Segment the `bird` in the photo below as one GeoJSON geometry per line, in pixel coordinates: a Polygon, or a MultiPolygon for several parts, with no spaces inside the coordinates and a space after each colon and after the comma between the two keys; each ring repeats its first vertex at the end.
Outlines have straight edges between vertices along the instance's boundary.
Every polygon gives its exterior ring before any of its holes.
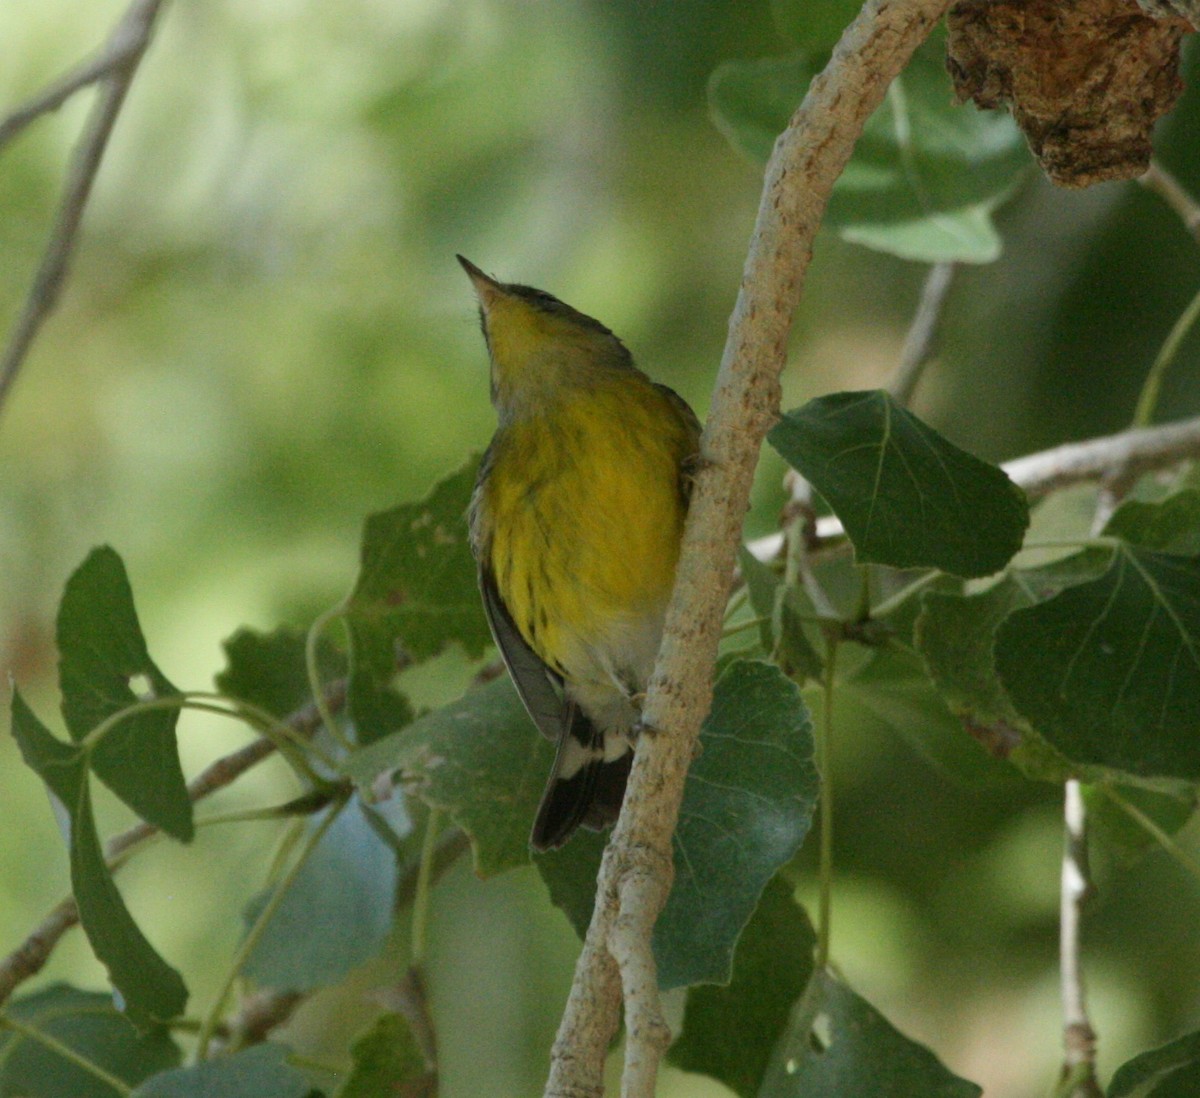
{"type": "Polygon", "coordinates": [[[514,685],[536,727],[557,746],[529,841],[535,852],[560,848],[580,826],[599,831],[618,818],[641,724],[641,706],[660,644],[700,448],[700,421],[684,399],[637,368],[628,349],[608,327],[541,289],[497,280],[460,255],[458,259],[473,284],[490,365],[490,387],[498,425],[480,465],[467,516],[485,615],[514,685]]]}

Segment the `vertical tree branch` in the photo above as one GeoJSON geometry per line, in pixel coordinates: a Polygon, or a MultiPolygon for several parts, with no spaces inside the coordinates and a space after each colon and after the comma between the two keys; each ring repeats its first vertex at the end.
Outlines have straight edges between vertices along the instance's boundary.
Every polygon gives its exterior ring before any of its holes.
{"type": "Polygon", "coordinates": [[[546,1094],[555,1098],[600,1098],[606,1048],[617,1027],[623,979],[628,1029],[623,1094],[630,1098],[651,1097],[665,1034],[649,945],[652,928],[669,892],[672,876],[672,839],[686,775],[701,724],[711,702],[711,677],[738,543],[758,453],[765,433],[778,416],[779,377],[813,242],[831,192],[869,115],[880,104],[890,83],[947,8],[950,0],[868,0],[777,143],[766,171],[763,194],[702,442],[703,465],[696,478],[674,594],[668,613],[663,644],[642,712],[647,728],[638,746],[622,812],[608,845],[599,874],[596,905],[554,1048],[546,1094]]]}
{"type": "Polygon", "coordinates": [[[1087,847],[1085,805],[1079,780],[1071,779],[1066,782],[1064,804],[1064,850],[1062,866],[1060,920],[1060,973],[1064,1028],[1064,1058],[1061,1083],[1058,1092],[1061,1098],[1103,1098],[1095,1076],[1096,1037],[1088,1016],[1081,960],[1081,935],[1082,909],[1091,892],[1087,847]]]}
{"type": "Polygon", "coordinates": [[[3,132],[6,139],[40,114],[56,108],[72,93],[92,82],[100,82],[99,93],[71,159],[57,216],[33,283],[0,358],[0,413],[37,332],[57,304],[74,249],[83,213],[110,136],[139,63],[150,41],[152,30],[163,0],[133,0],[114,30],[100,59],[63,78],[4,122],[3,132]]]}

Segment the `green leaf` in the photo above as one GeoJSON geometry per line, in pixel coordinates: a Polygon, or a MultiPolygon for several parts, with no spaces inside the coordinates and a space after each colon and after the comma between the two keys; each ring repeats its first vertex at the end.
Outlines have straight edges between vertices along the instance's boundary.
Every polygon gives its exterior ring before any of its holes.
{"type": "Polygon", "coordinates": [[[1019,548],[1030,516],[1023,492],[1000,470],[955,447],[881,391],[840,393],[818,398],[784,416],[767,437],[772,446],[817,488],[842,520],[860,562],[885,564],[900,568],[933,567],[964,577],[981,577],[1000,570],[1019,548]]]}
{"type": "Polygon", "coordinates": [[[897,642],[880,648],[844,647],[838,657],[834,717],[836,726],[866,728],[878,735],[900,738],[944,777],[970,787],[1007,781],[1012,779],[1012,768],[984,749],[977,729],[966,729],[934,686],[917,654],[897,642]]]}
{"type": "Polygon", "coordinates": [[[1014,706],[1057,750],[1074,763],[1099,766],[1121,774],[1143,778],[1177,778],[1193,781],[1200,777],[1200,558],[1185,558],[1130,547],[1117,550],[1103,576],[1068,588],[1046,601],[1011,613],[997,631],[995,652],[998,675],[1014,706]]]}
{"type": "Polygon", "coordinates": [[[812,53],[824,53],[833,49],[845,29],[858,13],[861,5],[857,0],[771,0],[771,10],[777,28],[798,47],[812,53]]]}
{"type": "Polygon", "coordinates": [[[383,1098],[390,1095],[416,1097],[435,1094],[435,1078],[429,1069],[406,1020],[400,1014],[388,1013],[380,1016],[369,1030],[355,1041],[351,1049],[353,1063],[350,1076],[336,1093],[336,1098],[383,1098]]]}
{"type": "Polygon", "coordinates": [[[187,990],[178,972],[166,963],[141,933],[119,894],[105,860],[93,814],[88,777],[83,751],[60,742],[45,728],[14,689],[12,705],[12,730],[26,763],[42,777],[70,819],[70,874],[82,925],[96,955],[107,969],[112,982],[123,1001],[123,1008],[135,1023],[143,1027],[178,1016],[186,1004],[187,990]]]}
{"type": "MultiPolygon", "coordinates": [[[[689,771],[674,841],[675,878],[672,891],[656,925],[653,942],[661,987],[665,989],[703,982],[728,983],[735,945],[769,879],[797,851],[809,829],[817,795],[818,780],[812,758],[811,723],[798,688],[773,665],[755,659],[732,662],[716,682],[712,709],[700,733],[700,751],[689,771]]],[[[555,904],[563,909],[581,937],[590,920],[605,837],[580,832],[565,848],[534,859],[555,904]]]]}
{"type": "MultiPolygon", "coordinates": [[[[217,689],[224,695],[254,704],[283,720],[311,700],[306,665],[306,635],[299,630],[283,627],[267,634],[244,627],[223,643],[227,665],[215,678],[217,689]]],[[[318,644],[318,666],[323,681],[344,676],[346,672],[345,660],[331,644],[321,640],[318,644]]]]}
{"type": "Polygon", "coordinates": [[[715,126],[735,148],[755,161],[767,162],[776,140],[801,102],[812,79],[821,68],[812,54],[798,53],[793,55],[722,63],[712,74],[708,83],[708,104],[715,126]]]}
{"type": "Polygon", "coordinates": [[[824,663],[804,631],[803,618],[805,613],[812,614],[812,609],[797,588],[787,586],[780,575],[757,559],[745,546],[739,549],[739,566],[746,583],[751,607],[761,620],[760,633],[762,646],[788,677],[800,682],[809,678],[820,678],[824,663]]]}
{"type": "Polygon", "coordinates": [[[703,982],[728,982],[736,940],[749,919],[767,882],[801,845],[810,825],[818,791],[810,719],[797,686],[771,664],[748,660],[730,665],[716,685],[712,708],[701,733],[699,754],[690,767],[674,841],[676,874],[673,889],[655,927],[653,940],[660,986],[667,989],[703,982]]]}
{"type": "Polygon", "coordinates": [[[1200,554],[1200,490],[1189,487],[1174,493],[1157,502],[1130,500],[1123,503],[1112,516],[1103,532],[1107,535],[1117,537],[1145,548],[1178,555],[1193,556],[1200,554]]]}
{"type": "Polygon", "coordinates": [[[1124,865],[1130,865],[1147,852],[1159,848],[1158,840],[1113,798],[1121,801],[1146,817],[1168,835],[1176,834],[1188,821],[1197,807],[1197,790],[1193,787],[1162,791],[1127,785],[1101,788],[1088,784],[1084,787],[1089,833],[1124,865]]]}
{"type": "Polygon", "coordinates": [[[763,1098],[878,1098],[885,1095],[897,1098],[979,1098],[981,1088],[952,1074],[929,1049],[903,1036],[868,1003],[829,974],[818,974],[816,1011],[798,1012],[799,1027],[794,1026],[758,1094],[763,1098]]]}
{"type": "Polygon", "coordinates": [[[470,550],[465,515],[474,483],[478,459],[473,459],[457,473],[439,483],[422,502],[406,504],[369,516],[362,537],[360,574],[347,604],[345,617],[352,641],[352,666],[347,705],[362,742],[369,743],[403,726],[412,716],[405,703],[388,686],[395,673],[399,653],[418,662],[438,654],[451,642],[459,642],[471,657],[481,656],[490,640],[476,583],[476,569],[470,550]]]}
{"type": "MultiPolygon", "coordinates": [[[[58,614],[57,627],[63,714],[71,737],[78,743],[103,721],[145,698],[169,698],[179,693],[150,659],[137,618],[129,582],[122,561],[113,548],[96,548],[67,581],[58,614]]],[[[90,765],[101,781],[144,819],[181,841],[189,841],[194,833],[191,807],[179,760],[175,731],[177,707],[138,713],[115,726],[92,751],[90,765]]]]}
{"type": "Polygon", "coordinates": [[[308,1098],[313,1089],[303,1075],[286,1063],[287,1049],[279,1045],[267,1043],[187,1067],[163,1073],[148,1080],[134,1091],[130,1098],[308,1098]]]}
{"type": "Polygon", "coordinates": [[[681,1035],[668,1051],[668,1060],[683,1070],[707,1074],[723,1083],[742,1098],[754,1098],[762,1081],[774,1046],[786,1027],[793,1002],[801,995],[812,976],[815,934],[803,910],[795,902],[790,885],[777,876],[766,887],[752,917],[738,943],[734,956],[732,981],[727,987],[699,986],[688,991],[681,1035]]]}
{"type": "Polygon", "coordinates": [[[1138,1056],[1124,1064],[1114,1075],[1108,1090],[1108,1098],[1188,1098],[1200,1092],[1200,1032],[1194,1032],[1138,1056]]]}
{"type": "MultiPolygon", "coordinates": [[[[395,849],[383,840],[369,821],[357,797],[340,812],[296,876],[247,961],[243,972],[263,986],[301,992],[336,982],[349,971],[380,953],[390,934],[398,873],[395,849]]],[[[245,913],[247,927],[253,925],[274,890],[269,889],[251,901],[245,913]]],[[[319,816],[308,821],[310,831],[322,822],[319,816]]]]}
{"type": "Polygon", "coordinates": [[[432,807],[444,808],[471,840],[476,872],[485,877],[530,862],[529,836],[535,814],[553,759],[553,746],[535,729],[506,674],[483,686],[470,691],[457,701],[418,718],[402,732],[355,753],[348,766],[349,776],[366,788],[383,771],[399,769],[412,792],[432,807]]]}
{"type": "MultiPolygon", "coordinates": [[[[834,187],[825,222],[848,240],[916,261],[989,262],[998,256],[1001,243],[991,221],[992,211],[1012,192],[1031,163],[1020,131],[1008,115],[956,104],[944,65],[941,35],[922,48],[890,88],[886,100],[868,121],[845,171],[834,187]]],[[[789,56],[723,64],[711,75],[708,96],[714,123],[735,147],[758,161],[765,161],[823,62],[822,52],[802,52],[789,56]]],[[[815,21],[813,45],[830,41],[831,28],[815,21]]],[[[843,16],[826,7],[824,16],[838,22],[843,16]]]]}
{"type": "MultiPolygon", "coordinates": [[[[12,1000],[4,1013],[54,1039],[103,1070],[131,1085],[180,1063],[181,1054],[167,1030],[159,1026],[140,1033],[127,1018],[115,1009],[110,995],[79,990],[57,982],[35,993],[12,1000]]],[[[115,1089],[45,1046],[0,1026],[0,1096],[30,1098],[114,1098],[115,1089]]]]}

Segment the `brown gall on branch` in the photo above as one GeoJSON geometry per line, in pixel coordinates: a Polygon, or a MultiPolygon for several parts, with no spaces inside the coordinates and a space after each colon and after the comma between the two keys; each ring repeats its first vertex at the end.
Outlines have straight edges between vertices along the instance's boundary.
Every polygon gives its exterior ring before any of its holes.
{"type": "Polygon", "coordinates": [[[702,441],[703,465],[697,475],[664,640],[642,713],[646,729],[639,741],[623,808],[604,855],[597,884],[597,900],[554,1048],[545,1094],[551,1098],[600,1098],[608,1043],[616,1033],[623,993],[628,1027],[622,1092],[625,1098],[651,1098],[665,1032],[649,944],[653,927],[671,887],[672,841],[686,775],[701,724],[711,702],[712,672],[754,469],[765,433],[778,416],[779,382],[792,321],[816,236],[833,184],[843,170],[865,122],[884,97],[889,85],[947,9],[949,0],[868,0],[777,143],[767,168],[758,215],[702,441]]]}
{"type": "Polygon", "coordinates": [[[947,65],[960,101],[972,98],[981,109],[1009,108],[1050,181],[1065,187],[1085,187],[1103,181],[1140,177],[1150,164],[1152,128],[1156,120],[1171,109],[1184,88],[1178,69],[1182,36],[1196,29],[1187,20],[1174,15],[1157,19],[1145,13],[1135,0],[959,0],[950,11],[947,65]]]}

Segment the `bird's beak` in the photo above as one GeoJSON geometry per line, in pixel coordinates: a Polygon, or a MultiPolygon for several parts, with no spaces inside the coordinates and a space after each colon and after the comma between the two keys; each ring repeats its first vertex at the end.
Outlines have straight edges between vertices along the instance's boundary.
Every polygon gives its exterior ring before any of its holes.
{"type": "Polygon", "coordinates": [[[489,276],[478,267],[461,255],[455,256],[470,278],[482,308],[486,313],[498,298],[505,296],[502,284],[489,276]]]}

